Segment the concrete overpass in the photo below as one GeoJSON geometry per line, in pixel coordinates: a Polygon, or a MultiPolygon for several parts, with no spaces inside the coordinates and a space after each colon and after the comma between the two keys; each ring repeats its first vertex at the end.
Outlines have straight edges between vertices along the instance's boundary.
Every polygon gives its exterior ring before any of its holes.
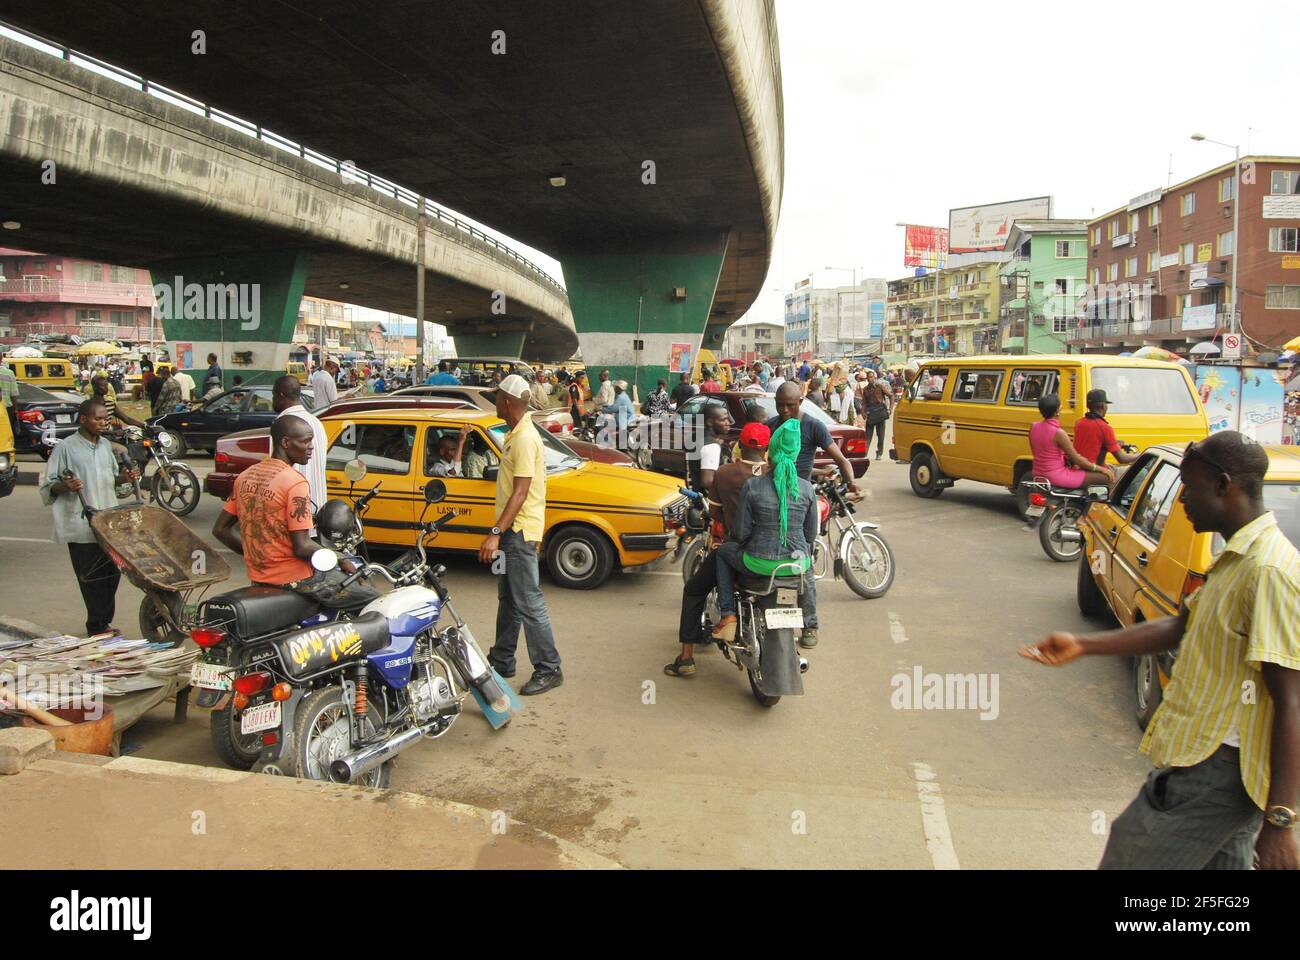
{"type": "Polygon", "coordinates": [[[783,130],[780,72],[773,0],[665,0],[639,5],[583,0],[555,4],[426,0],[360,7],[350,0],[318,0],[308,8],[249,0],[107,0],[90,6],[66,0],[48,0],[10,14],[19,25],[114,62],[380,174],[560,258],[585,359],[648,380],[664,371],[670,342],[721,342],[721,334],[759,295],[769,262],[782,192],[783,130]],[[204,53],[195,54],[195,30],[203,30],[204,53]]]}
{"type": "MultiPolygon", "coordinates": [[[[192,342],[199,360],[211,349],[223,354],[229,374],[283,369],[303,293],[409,315],[414,312],[418,237],[414,207],[339,173],[179,107],[0,36],[0,213],[22,227],[4,238],[28,248],[151,268],[155,285],[258,284],[258,323],[223,312],[186,317],[182,300],[165,309],[168,340],[192,342]],[[247,364],[231,363],[234,353],[252,353],[247,364]]],[[[493,239],[436,210],[425,222],[426,318],[450,326],[462,354],[476,352],[562,360],[578,347],[565,291],[549,276],[493,239]]]]}

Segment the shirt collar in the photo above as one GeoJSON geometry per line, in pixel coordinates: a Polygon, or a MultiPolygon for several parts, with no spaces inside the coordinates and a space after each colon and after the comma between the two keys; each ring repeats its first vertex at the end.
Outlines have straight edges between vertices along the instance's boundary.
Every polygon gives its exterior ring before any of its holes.
{"type": "Polygon", "coordinates": [[[521,432],[525,425],[531,424],[532,420],[531,412],[525,412],[518,423],[510,432],[507,436],[512,437],[521,432]]]}
{"type": "Polygon", "coordinates": [[[1276,528],[1277,524],[1274,514],[1269,510],[1265,513],[1238,529],[1226,543],[1223,549],[1223,553],[1232,552],[1244,556],[1257,539],[1268,530],[1276,528]]]}

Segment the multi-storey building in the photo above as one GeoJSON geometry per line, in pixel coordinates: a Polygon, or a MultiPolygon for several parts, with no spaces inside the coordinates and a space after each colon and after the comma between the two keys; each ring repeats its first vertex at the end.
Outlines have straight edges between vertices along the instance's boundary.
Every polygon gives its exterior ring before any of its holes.
{"type": "Polygon", "coordinates": [[[1037,354],[1066,353],[1066,339],[1074,323],[1078,296],[1085,283],[1087,258],[1087,222],[1082,220],[1048,219],[1016,220],[1012,225],[1005,249],[1011,256],[999,269],[1003,300],[999,320],[999,344],[1002,352],[1037,354]],[[1026,329],[1029,340],[1027,348],[1025,342],[1026,329]]]}
{"type": "Polygon", "coordinates": [[[1180,351],[1236,327],[1256,349],[1279,346],[1300,331],[1300,158],[1249,156],[1241,160],[1241,185],[1237,184],[1232,161],[1165,189],[1150,191],[1089,222],[1087,284],[1069,340],[1075,349],[1116,353],[1151,343],[1180,351]],[[1237,261],[1237,303],[1232,302],[1233,259],[1237,261]],[[1234,213],[1239,220],[1240,239],[1234,234],[1234,213]]]}
{"type": "Polygon", "coordinates": [[[827,288],[811,287],[806,280],[785,298],[784,328],[785,356],[792,359],[829,358],[876,351],[882,333],[887,295],[887,281],[868,277],[856,285],[827,288]]]}
{"type": "Polygon", "coordinates": [[[751,362],[759,357],[771,358],[784,356],[784,329],[781,323],[761,321],[738,322],[729,328],[724,337],[723,348],[725,357],[751,362]]]}
{"type": "Polygon", "coordinates": [[[352,350],[352,307],[344,303],[307,296],[302,296],[291,354],[291,359],[298,361],[309,356],[313,365],[319,363],[322,358],[322,349],[326,356],[344,349],[352,350]]]}
{"type": "Polygon", "coordinates": [[[46,334],[76,335],[88,340],[113,338],[137,342],[151,342],[162,337],[160,324],[154,322],[154,296],[149,271],[68,257],[38,254],[11,248],[0,248],[0,343],[19,343],[31,336],[46,334]]]}
{"type": "Polygon", "coordinates": [[[998,327],[1002,297],[999,269],[1010,257],[1009,252],[950,255],[947,266],[939,270],[890,281],[888,285],[888,323],[884,351],[892,356],[943,352],[967,355],[978,353],[999,352],[998,327]]]}

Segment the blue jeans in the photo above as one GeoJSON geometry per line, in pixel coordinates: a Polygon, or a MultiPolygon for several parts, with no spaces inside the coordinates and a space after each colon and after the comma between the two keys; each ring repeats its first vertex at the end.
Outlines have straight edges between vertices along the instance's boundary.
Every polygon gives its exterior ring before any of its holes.
{"type": "MultiPolygon", "coordinates": [[[[743,560],[743,546],[737,542],[729,541],[720,546],[717,551],[716,573],[719,611],[722,616],[736,616],[736,574],[748,572],[743,560]]],[[[817,629],[815,580],[810,569],[803,577],[804,584],[800,602],[803,611],[805,626],[810,629],[817,629]]]]}
{"type": "Polygon", "coordinates": [[[555,645],[549,616],[539,584],[539,561],[535,542],[526,541],[521,533],[512,529],[504,531],[498,540],[504,561],[504,571],[498,582],[498,607],[495,642],[488,654],[489,660],[502,673],[515,673],[515,657],[521,624],[524,631],[529,657],[536,672],[541,673],[560,671],[560,657],[555,645]]]}

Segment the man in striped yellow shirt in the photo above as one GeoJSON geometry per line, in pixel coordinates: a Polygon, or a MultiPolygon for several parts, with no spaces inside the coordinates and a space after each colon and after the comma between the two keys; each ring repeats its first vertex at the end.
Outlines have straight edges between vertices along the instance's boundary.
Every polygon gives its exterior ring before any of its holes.
{"type": "Polygon", "coordinates": [[[1171,680],[1140,746],[1156,766],[1138,796],[1113,823],[1101,869],[1249,869],[1253,861],[1265,869],[1300,869],[1295,830],[1300,782],[1300,553],[1285,537],[1260,497],[1269,457],[1257,444],[1234,431],[1223,431],[1188,447],[1182,463],[1180,500],[1196,532],[1219,532],[1227,540],[1203,587],[1186,602],[1178,616],[1084,637],[1056,631],[1038,644],[1021,647],[1021,656],[1058,666],[1086,654],[1144,655],[1179,649],[1171,680]]]}

